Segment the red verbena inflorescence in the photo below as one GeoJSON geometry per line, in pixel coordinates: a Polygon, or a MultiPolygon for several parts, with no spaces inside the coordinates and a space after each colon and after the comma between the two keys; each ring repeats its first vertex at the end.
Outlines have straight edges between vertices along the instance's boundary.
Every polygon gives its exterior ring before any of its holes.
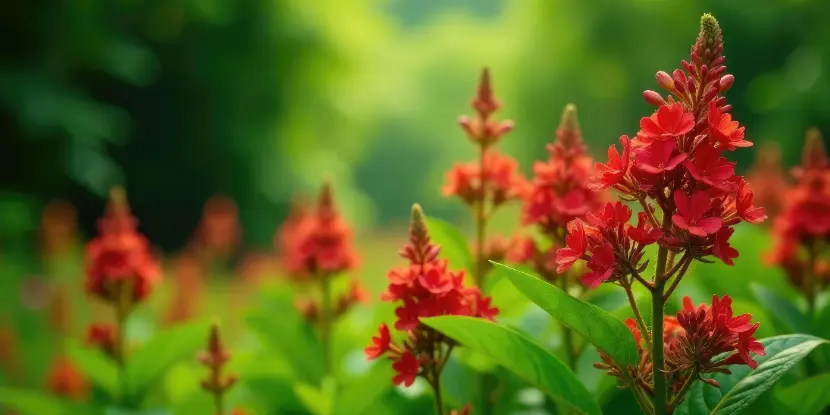
{"type": "MultiPolygon", "coordinates": [[[[719,297],[715,294],[710,305],[702,304],[695,307],[689,297],[683,297],[683,308],[674,316],[664,317],[664,347],[666,359],[666,372],[669,378],[669,384],[674,385],[674,392],[678,393],[686,382],[698,379],[716,387],[720,386],[714,379],[701,377],[702,374],[719,373],[732,373],[727,366],[734,365],[746,365],[754,369],[758,366],[752,355],[765,355],[765,350],[753,335],[760,323],[751,323],[751,315],[745,314],[734,316],[732,308],[732,299],[728,296],[719,297]]],[[[632,332],[640,354],[640,364],[628,371],[643,383],[647,383],[651,376],[652,367],[648,358],[649,351],[642,347],[642,335],[633,319],[627,319],[626,324],[632,332]]],[[[604,363],[596,363],[595,367],[608,371],[612,376],[621,377],[622,375],[609,356],[600,353],[604,363]]]]}
{"type": "Polygon", "coordinates": [[[760,223],[766,219],[765,210],[753,204],[753,194],[743,177],[735,175],[735,164],[725,157],[730,152],[753,144],[744,137],[744,128],[728,114],[731,108],[722,95],[733,84],[733,76],[724,73],[721,31],[713,17],[706,15],[702,20],[701,32],[691,52],[691,62],[683,61],[683,69],[677,69],[671,74],[657,72],[657,82],[671,94],[667,100],[655,91],[645,91],[646,99],[659,107],[656,112],[640,121],[640,131],[632,138],[620,137],[621,150],[611,146],[608,161],[598,165],[592,186],[597,189],[613,188],[626,200],[639,202],[644,210],[637,215],[637,226],[628,223],[633,211],[619,203],[610,203],[599,213],[589,213],[586,220],[570,225],[566,249],[559,250],[557,261],[563,271],[580,259],[587,261],[588,271],[582,281],[593,288],[603,282],[616,282],[623,276],[642,271],[646,265],[642,254],[645,246],[657,243],[685,256],[686,261],[714,256],[730,266],[739,253],[728,242],[739,222],[760,223]],[[657,211],[651,202],[663,213],[662,221],[657,218],[657,211]]]}
{"type": "Polygon", "coordinates": [[[593,168],[593,161],[587,153],[577,119],[576,108],[573,104],[568,104],[563,112],[560,124],[556,131],[556,140],[547,146],[548,157],[547,161],[537,161],[533,167],[534,175],[526,185],[523,192],[522,221],[523,225],[533,225],[544,235],[549,246],[541,246],[532,237],[524,238],[511,252],[510,259],[519,262],[530,263],[540,275],[551,281],[557,274],[554,254],[556,249],[564,245],[567,224],[572,220],[584,218],[587,213],[600,209],[605,199],[605,193],[593,191],[589,186],[593,168]]]}
{"type": "Polygon", "coordinates": [[[792,175],[796,183],[784,193],[782,209],[773,226],[773,238],[775,245],[769,256],[770,262],[780,264],[786,272],[790,281],[804,293],[811,307],[815,304],[815,297],[830,280],[830,269],[824,257],[828,240],[830,240],[830,215],[826,215],[830,207],[830,166],[821,135],[816,129],[810,129],[807,135],[801,165],[793,169],[792,175]]]}
{"type": "Polygon", "coordinates": [[[224,367],[230,359],[230,354],[226,349],[222,341],[219,328],[218,323],[214,322],[211,327],[206,348],[199,356],[199,361],[208,368],[209,374],[201,383],[202,388],[213,396],[216,413],[218,415],[222,415],[224,402],[223,397],[227,392],[237,381],[236,375],[225,375],[222,373],[224,367]]]}
{"type": "Polygon", "coordinates": [[[447,174],[443,192],[444,196],[455,196],[461,199],[465,204],[479,209],[487,216],[486,205],[494,209],[509,201],[519,199],[524,181],[518,169],[518,163],[512,158],[498,151],[495,146],[513,127],[513,121],[497,121],[491,117],[502,105],[495,96],[492,87],[489,69],[483,69],[476,95],[470,104],[476,113],[475,118],[461,117],[459,123],[469,139],[478,147],[480,156],[477,161],[455,164],[447,174]]]}
{"type": "Polygon", "coordinates": [[[450,272],[447,261],[438,258],[440,247],[431,242],[421,207],[415,204],[412,210],[412,219],[410,227],[410,240],[401,250],[399,254],[410,262],[407,266],[391,270],[388,274],[389,286],[382,296],[382,300],[401,304],[395,311],[397,318],[394,329],[405,334],[405,339],[399,343],[394,341],[387,324],[380,325],[378,336],[373,337],[371,345],[364,350],[369,359],[375,359],[384,355],[394,361],[393,368],[396,373],[392,383],[409,387],[419,375],[423,377],[434,386],[454,345],[452,340],[420,322],[420,318],[444,315],[458,315],[494,319],[499,310],[491,305],[491,298],[482,294],[477,287],[467,287],[463,285],[464,271],[450,272]]]}
{"type": "Polygon", "coordinates": [[[152,257],[148,240],[137,231],[137,221],[130,211],[124,191],[118,187],[111,191],[106,215],[98,221],[99,236],[88,243],[86,251],[86,288],[88,293],[112,304],[126,303],[135,304],[145,300],[154,285],[160,280],[161,272],[158,264],[152,257]]]}

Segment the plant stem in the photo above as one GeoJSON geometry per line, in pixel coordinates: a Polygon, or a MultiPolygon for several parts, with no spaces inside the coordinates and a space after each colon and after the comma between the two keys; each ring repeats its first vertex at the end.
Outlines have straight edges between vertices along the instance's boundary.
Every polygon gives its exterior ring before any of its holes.
{"type": "Polygon", "coordinates": [[[641,313],[634,297],[631,285],[630,283],[622,285],[626,293],[630,306],[631,306],[635,317],[635,320],[648,349],[650,350],[652,346],[652,340],[641,313]]]}
{"type": "Polygon", "coordinates": [[[435,410],[436,408],[435,415],[444,415],[444,408],[442,398],[440,383],[440,374],[438,371],[434,371],[433,374],[432,389],[433,387],[434,394],[435,410]]]}
{"type": "Polygon", "coordinates": [[[322,293],[321,304],[321,314],[320,318],[321,328],[321,340],[323,351],[323,355],[324,375],[329,377],[332,373],[331,350],[331,289],[331,279],[329,274],[321,274],[321,289],[322,293]]]}
{"type": "Polygon", "coordinates": [[[116,333],[115,338],[115,358],[118,371],[119,395],[120,404],[126,407],[130,404],[128,377],[126,363],[126,322],[131,306],[131,297],[133,289],[131,283],[127,282],[118,285],[118,298],[115,304],[116,333]]]}
{"type": "Polygon", "coordinates": [[[669,405],[673,412],[677,405],[681,403],[684,396],[689,388],[696,379],[698,374],[698,371],[693,371],[691,375],[687,377],[681,388],[673,398],[669,404],[669,405]]]}
{"type": "MultiPolygon", "coordinates": [[[[662,246],[659,248],[654,282],[654,289],[652,292],[652,313],[653,317],[652,326],[652,370],[654,389],[653,407],[655,415],[665,415],[667,408],[667,383],[664,371],[664,353],[663,334],[664,302],[663,293],[665,284],[665,280],[662,278],[667,264],[668,248],[662,246]]],[[[669,215],[665,215],[664,222],[665,218],[669,218],[669,215]]]]}
{"type": "MultiPolygon", "coordinates": [[[[478,201],[475,206],[476,210],[474,219],[476,224],[476,230],[475,241],[476,247],[474,280],[476,285],[479,289],[483,288],[485,268],[485,261],[484,254],[486,235],[486,218],[485,214],[486,194],[486,187],[484,171],[486,149],[482,144],[479,149],[480,189],[478,201]]],[[[490,391],[485,374],[480,374],[478,377],[479,390],[484,403],[482,414],[487,415],[492,414],[492,409],[490,403],[490,391]]],[[[440,391],[436,391],[436,397],[440,396],[440,391]]]]}
{"type": "Polygon", "coordinates": [[[221,392],[215,392],[214,395],[214,404],[216,412],[217,415],[221,415],[225,412],[223,412],[224,408],[223,401],[223,393],[221,392]]]}

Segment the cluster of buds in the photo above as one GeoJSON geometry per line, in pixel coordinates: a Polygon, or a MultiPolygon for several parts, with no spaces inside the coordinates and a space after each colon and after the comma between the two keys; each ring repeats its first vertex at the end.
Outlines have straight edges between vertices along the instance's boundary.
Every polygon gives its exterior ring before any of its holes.
{"type": "Polygon", "coordinates": [[[522,224],[535,226],[546,239],[546,246],[542,246],[530,237],[523,239],[517,248],[511,251],[511,261],[531,264],[539,275],[550,281],[557,277],[554,253],[555,249],[564,245],[567,224],[575,219],[583,219],[588,212],[599,210],[605,198],[604,193],[594,191],[589,186],[594,162],[587,153],[577,119],[576,108],[573,104],[568,104],[563,112],[560,124],[556,132],[556,140],[547,146],[548,160],[536,162],[533,167],[534,175],[523,191],[522,224]]]}
{"type": "Polygon", "coordinates": [[[137,219],[132,215],[123,190],[119,188],[111,190],[106,215],[98,221],[99,236],[89,242],[86,252],[86,289],[88,293],[126,312],[134,305],[146,299],[152,288],[159,280],[161,275],[159,266],[151,254],[148,240],[137,231],[137,219]]]}
{"type": "Polygon", "coordinates": [[[523,180],[518,170],[518,163],[510,157],[499,152],[495,146],[513,127],[512,121],[495,121],[491,116],[502,106],[493,93],[489,70],[483,69],[476,95],[470,104],[476,113],[475,118],[460,117],[459,123],[469,138],[480,150],[479,160],[473,162],[456,164],[447,174],[443,192],[445,196],[457,196],[467,205],[480,209],[487,216],[485,206],[489,205],[493,209],[520,196],[523,180]]]}
{"type": "Polygon", "coordinates": [[[385,355],[394,362],[393,367],[396,373],[392,383],[409,387],[420,375],[436,389],[441,372],[455,344],[451,339],[420,322],[420,318],[444,315],[458,315],[478,317],[493,320],[500,310],[491,306],[491,298],[483,295],[477,287],[463,287],[464,272],[450,273],[447,261],[438,259],[440,247],[431,243],[421,207],[416,204],[412,209],[409,241],[399,252],[409,263],[406,267],[394,269],[388,273],[389,285],[381,297],[383,301],[402,303],[395,311],[397,318],[393,328],[405,334],[406,338],[400,343],[393,342],[388,325],[380,325],[379,334],[372,339],[372,345],[366,348],[365,353],[370,360],[385,355]]]}
{"type": "Polygon", "coordinates": [[[661,71],[656,74],[658,84],[670,94],[665,98],[654,90],[643,93],[646,101],[658,107],[651,116],[641,118],[639,130],[634,138],[620,137],[621,151],[611,145],[606,163],[597,164],[591,187],[598,190],[613,188],[623,201],[638,203],[642,209],[635,224],[630,223],[633,211],[621,202],[607,203],[600,211],[588,213],[585,219],[575,219],[568,224],[564,247],[556,252],[557,272],[561,273],[583,260],[587,269],[581,282],[590,289],[605,282],[620,285],[625,289],[636,319],[629,326],[635,330],[635,338],[643,338],[650,349],[644,352],[637,368],[620,368],[606,357],[604,367],[611,367],[611,374],[629,373],[627,386],[635,389],[636,396],[653,397],[652,407],[656,413],[670,413],[693,381],[706,373],[727,371],[726,365],[741,363],[756,366],[748,352],[763,354],[763,348],[752,337],[757,325],[749,325],[750,315],[732,317],[731,300],[715,298],[711,307],[694,309],[688,300],[676,319],[663,319],[663,307],[694,261],[711,262],[711,256],[731,266],[740,253],[728,242],[739,222],[759,224],[767,218],[765,210],[753,204],[753,194],[744,178],[735,174],[735,164],[725,158],[729,152],[753,145],[745,138],[744,128],[728,114],[731,108],[722,95],[734,82],[733,75],[725,74],[722,35],[718,22],[708,13],[701,18],[701,29],[687,61],[670,75],[661,71]],[[651,293],[655,325],[649,331],[633,298],[632,285],[640,283],[651,293]],[[646,246],[657,244],[658,251],[654,276],[648,280],[642,276],[649,264],[645,256],[646,246]],[[733,352],[727,360],[713,360],[716,354],[733,352]]]}
{"type": "Polygon", "coordinates": [[[242,237],[237,205],[232,199],[222,195],[216,195],[207,200],[204,206],[201,220],[197,228],[194,242],[195,248],[206,260],[217,259],[226,259],[233,254],[242,237]]]}
{"type": "MultiPolygon", "coordinates": [[[[719,297],[715,294],[710,305],[702,304],[695,307],[689,297],[683,297],[683,307],[675,316],[666,316],[663,321],[664,332],[663,345],[666,358],[666,372],[672,387],[673,401],[678,404],[682,399],[682,395],[694,380],[700,380],[714,387],[721,386],[714,379],[701,377],[705,374],[718,373],[730,373],[729,365],[745,365],[754,369],[758,366],[752,355],[765,355],[765,350],[753,335],[760,323],[751,324],[752,315],[746,314],[733,316],[732,299],[728,296],[719,297]]],[[[640,363],[635,367],[626,368],[628,374],[641,386],[651,393],[653,388],[650,383],[652,368],[649,358],[649,350],[643,347],[643,337],[634,320],[629,319],[625,322],[633,334],[640,356],[640,363]]],[[[611,375],[624,380],[626,375],[606,354],[600,352],[603,363],[593,364],[596,368],[605,370],[611,375]]]]}
{"type": "Polygon", "coordinates": [[[201,387],[213,396],[215,405],[216,415],[223,415],[223,400],[224,396],[237,381],[236,375],[224,375],[222,372],[225,365],[230,360],[230,355],[223,344],[221,338],[218,323],[214,322],[211,327],[206,350],[199,355],[199,361],[208,368],[209,372],[207,378],[201,381],[201,387]]]}
{"type": "Polygon", "coordinates": [[[101,323],[94,323],[89,325],[87,329],[86,340],[87,345],[102,351],[107,355],[112,357],[116,357],[117,350],[118,328],[111,324],[101,323]]]}
{"type": "MultiPolygon", "coordinates": [[[[352,240],[351,230],[347,222],[336,210],[330,185],[326,182],[320,192],[316,209],[308,205],[303,198],[297,198],[287,219],[281,226],[274,238],[281,266],[292,279],[301,284],[313,284],[341,273],[355,269],[357,260],[352,240]]],[[[346,313],[354,304],[366,302],[367,298],[365,290],[357,280],[351,280],[349,290],[338,298],[335,304],[327,305],[334,308],[332,318],[346,313]]],[[[310,323],[319,323],[321,305],[319,299],[304,298],[297,301],[296,306],[310,323]]]]}
{"type": "Polygon", "coordinates": [[[815,297],[830,280],[830,268],[826,259],[827,242],[830,238],[830,217],[827,213],[830,208],[830,166],[821,135],[816,129],[811,129],[807,135],[801,165],[793,169],[792,174],[796,184],[784,194],[782,211],[775,220],[773,227],[773,234],[776,245],[769,259],[783,267],[792,283],[801,289],[812,307],[815,301],[815,297]]]}
{"type": "Polygon", "coordinates": [[[55,395],[79,401],[83,401],[89,396],[90,386],[87,380],[76,366],[68,359],[64,356],[58,355],[52,363],[47,376],[47,389],[55,395]]]}

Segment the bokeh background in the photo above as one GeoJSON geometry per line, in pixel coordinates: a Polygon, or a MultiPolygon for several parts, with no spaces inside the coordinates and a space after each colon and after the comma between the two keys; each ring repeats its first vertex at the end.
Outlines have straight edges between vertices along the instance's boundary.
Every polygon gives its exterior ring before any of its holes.
{"type": "MultiPolygon", "coordinates": [[[[0,8],[0,132],[0,237],[6,250],[31,246],[42,205],[55,198],[66,199],[77,207],[82,230],[90,234],[111,184],[125,185],[144,232],[164,250],[180,249],[192,233],[205,200],[220,192],[238,203],[246,245],[269,248],[275,226],[284,218],[293,194],[312,191],[328,176],[334,183],[342,208],[363,235],[403,221],[413,200],[422,202],[433,214],[453,220],[465,218],[457,201],[442,199],[438,188],[451,161],[471,157],[472,151],[454,120],[466,112],[480,67],[491,66],[497,91],[505,106],[502,114],[515,120],[516,128],[503,145],[527,170],[531,160],[544,157],[544,143],[550,140],[566,102],[578,104],[585,137],[597,156],[622,133],[635,133],[639,118],[651,110],[639,94],[645,89],[656,89],[654,71],[675,69],[694,39],[702,12],[713,12],[724,28],[726,64],[737,80],[728,95],[737,117],[754,141],[777,140],[787,163],[797,160],[806,126],[830,130],[830,26],[830,7],[822,0],[733,1],[665,0],[619,1],[528,0],[182,0],[58,1],[5,2],[0,8]]],[[[743,169],[755,154],[751,149],[734,155],[743,169]]]]}

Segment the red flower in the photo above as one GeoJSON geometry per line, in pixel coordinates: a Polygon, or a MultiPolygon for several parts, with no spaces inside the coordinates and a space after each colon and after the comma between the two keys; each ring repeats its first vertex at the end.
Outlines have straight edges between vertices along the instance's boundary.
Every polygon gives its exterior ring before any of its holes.
{"type": "Polygon", "coordinates": [[[289,267],[302,274],[318,276],[330,275],[354,269],[357,261],[352,241],[351,229],[335,208],[331,186],[326,182],[321,189],[316,212],[303,221],[295,230],[293,246],[286,250],[294,254],[294,258],[288,261],[293,264],[289,267]]]}
{"type": "Polygon", "coordinates": [[[627,235],[634,241],[644,245],[649,245],[659,240],[663,233],[661,229],[654,227],[649,221],[645,212],[638,212],[638,222],[636,227],[629,227],[627,230],[627,235]]]}
{"type": "Polygon", "coordinates": [[[702,237],[713,234],[719,230],[724,222],[718,217],[707,215],[712,202],[711,198],[707,193],[700,191],[693,193],[690,199],[681,189],[674,192],[674,199],[678,213],[671,218],[675,225],[682,229],[687,230],[690,234],[702,237]]]}
{"type": "Polygon", "coordinates": [[[115,351],[116,343],[116,336],[117,328],[111,324],[99,323],[93,323],[95,324],[90,324],[87,330],[87,336],[86,340],[88,345],[101,349],[107,353],[111,354],[115,351]]]}
{"type": "Polygon", "coordinates": [[[739,257],[739,252],[729,244],[728,240],[734,232],[734,228],[728,227],[724,227],[716,232],[712,250],[712,254],[723,261],[727,265],[731,266],[735,265],[733,259],[739,257]]]}
{"type": "Polygon", "coordinates": [[[606,242],[601,247],[593,250],[593,254],[587,265],[591,271],[582,276],[582,283],[590,289],[596,288],[603,282],[609,279],[613,273],[615,268],[615,258],[612,244],[606,242]]]}
{"type": "Polygon", "coordinates": [[[675,153],[677,146],[676,141],[672,140],[655,141],[637,153],[637,168],[651,174],[660,174],[664,172],[673,170],[679,163],[686,159],[687,153],[675,153]]]}
{"type": "Polygon", "coordinates": [[[693,129],[695,122],[693,114],[686,112],[680,103],[662,105],[656,112],[649,117],[643,117],[640,122],[640,131],[637,137],[644,142],[650,142],[655,140],[662,141],[669,140],[685,134],[693,129]]]}
{"type": "Polygon", "coordinates": [[[760,223],[767,219],[767,216],[764,207],[757,207],[752,204],[753,198],[753,193],[745,181],[740,181],[738,189],[738,194],[736,200],[736,209],[739,216],[744,221],[755,224],[760,223]]]}
{"type": "Polygon", "coordinates": [[[684,165],[692,176],[697,180],[716,188],[724,188],[728,184],[730,179],[734,176],[735,169],[735,164],[728,162],[725,158],[720,156],[720,152],[718,148],[704,146],[696,152],[694,160],[687,160],[684,165]]]}
{"type": "Polygon", "coordinates": [[[641,333],[637,327],[635,320],[629,318],[625,320],[625,323],[628,328],[632,333],[634,337],[635,341],[635,343],[639,349],[640,346],[641,340],[641,333]]]}
{"type": "Polygon", "coordinates": [[[420,363],[413,353],[407,350],[403,352],[398,360],[394,362],[392,366],[396,373],[393,379],[393,384],[398,385],[402,384],[407,387],[411,386],[414,382],[419,373],[420,367],[420,363]]]}
{"type": "Polygon", "coordinates": [[[572,267],[572,265],[584,255],[587,249],[587,239],[585,233],[584,226],[582,222],[578,220],[574,220],[568,224],[568,233],[566,237],[566,247],[556,251],[557,273],[562,274],[572,267]]]}
{"type": "Polygon", "coordinates": [[[753,146],[751,142],[744,140],[744,127],[740,127],[738,122],[732,120],[731,114],[721,112],[715,100],[709,102],[708,111],[708,126],[709,136],[722,147],[732,150],[741,147],[748,147],[753,146]]]}
{"type": "Polygon", "coordinates": [[[379,335],[372,338],[372,344],[365,349],[365,354],[369,360],[373,360],[381,356],[389,350],[391,339],[389,329],[387,325],[384,323],[379,326],[379,335]]]}
{"type": "Polygon", "coordinates": [[[763,345],[758,342],[753,336],[760,324],[761,323],[755,323],[750,329],[742,332],[740,332],[738,342],[738,354],[743,362],[753,369],[757,369],[757,363],[750,355],[750,353],[761,356],[765,356],[766,354],[763,345]]]}
{"type": "Polygon", "coordinates": [[[419,282],[423,288],[433,294],[444,294],[455,288],[451,277],[447,272],[446,265],[446,261],[440,261],[438,266],[435,267],[431,267],[419,276],[419,282]]]}
{"type": "Polygon", "coordinates": [[[395,309],[395,313],[398,318],[395,324],[395,328],[398,330],[405,331],[412,330],[418,327],[420,323],[419,318],[422,313],[418,304],[416,304],[414,300],[410,298],[403,298],[404,304],[401,306],[395,309]]]}
{"type": "Polygon", "coordinates": [[[598,173],[593,178],[591,187],[598,190],[611,187],[619,183],[623,178],[627,172],[629,167],[630,151],[630,140],[628,136],[624,135],[620,137],[620,142],[622,146],[622,154],[619,153],[614,145],[610,146],[608,152],[608,162],[604,164],[597,162],[595,168],[598,173]]]}

